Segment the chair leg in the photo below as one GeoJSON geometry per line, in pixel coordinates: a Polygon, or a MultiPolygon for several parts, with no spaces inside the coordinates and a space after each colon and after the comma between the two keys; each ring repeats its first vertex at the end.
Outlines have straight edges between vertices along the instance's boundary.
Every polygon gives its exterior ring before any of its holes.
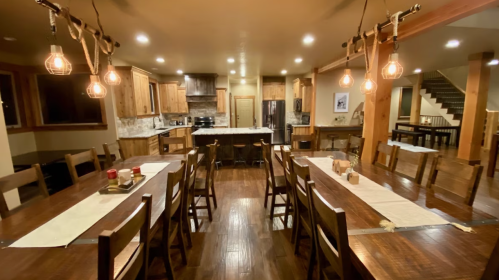
{"type": "Polygon", "coordinates": [[[269,193],[269,184],[267,180],[266,185],[265,193],[264,202],[264,208],[267,208],[267,205],[269,193]]]}
{"type": "Polygon", "coordinates": [[[313,279],[314,266],[316,258],[316,250],[315,245],[312,241],[311,250],[310,248],[309,264],[307,274],[307,279],[313,279]]]}
{"type": "Polygon", "coordinates": [[[294,254],[297,255],[299,254],[299,248],[301,237],[302,226],[301,222],[298,217],[297,223],[297,227],[296,231],[295,240],[294,254]]]}
{"type": "MultiPolygon", "coordinates": [[[[276,193],[274,189],[272,189],[271,207],[270,210],[270,219],[273,220],[275,207],[276,193]]],[[[288,206],[286,201],[286,206],[284,222],[286,228],[287,222],[287,217],[288,209],[287,211],[288,206]]]]}
{"type": "MultiPolygon", "coordinates": [[[[288,220],[290,204],[291,204],[289,194],[287,194],[285,209],[284,220],[284,225],[286,229],[288,225],[288,220]]],[[[275,191],[273,188],[272,193],[273,193],[271,211],[271,219],[272,219],[274,212],[275,203],[275,199],[276,193],[275,195],[275,191]]]]}
{"type": "Polygon", "coordinates": [[[171,280],[173,280],[175,279],[172,261],[170,256],[170,252],[169,243],[168,245],[167,243],[162,245],[163,249],[162,251],[163,255],[163,260],[166,272],[167,278],[171,280]]]}
{"type": "Polygon", "coordinates": [[[209,188],[206,188],[205,195],[206,201],[206,205],[208,212],[209,221],[212,222],[213,219],[212,214],[211,203],[210,201],[209,188]]]}
{"type": "Polygon", "coordinates": [[[191,209],[194,222],[195,226],[195,230],[198,231],[199,229],[199,224],[197,215],[197,211],[195,203],[195,198],[194,196],[191,202],[191,209]]]}
{"type": "Polygon", "coordinates": [[[217,202],[215,190],[214,183],[211,186],[212,196],[214,207],[215,208],[217,208],[217,202]]]}
{"type": "Polygon", "coordinates": [[[296,239],[297,229],[299,217],[298,216],[298,211],[296,205],[293,205],[293,210],[292,219],[293,217],[292,224],[292,242],[296,239]]]}
{"type": "Polygon", "coordinates": [[[183,235],[181,230],[180,227],[177,231],[177,239],[179,244],[179,248],[181,253],[182,261],[183,265],[187,265],[187,258],[185,242],[183,238],[183,235]]]}

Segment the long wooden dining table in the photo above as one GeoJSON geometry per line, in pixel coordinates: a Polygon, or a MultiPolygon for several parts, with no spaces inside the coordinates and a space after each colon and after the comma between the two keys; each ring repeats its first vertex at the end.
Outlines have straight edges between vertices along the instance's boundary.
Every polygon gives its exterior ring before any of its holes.
{"type": "MultiPolygon", "coordinates": [[[[449,225],[406,228],[397,228],[392,234],[380,227],[379,222],[386,218],[306,159],[310,157],[329,157],[352,160],[352,156],[339,152],[313,151],[315,152],[292,152],[298,162],[309,166],[311,178],[323,197],[335,208],[341,208],[346,212],[351,258],[354,266],[364,279],[480,279],[499,235],[499,222],[497,218],[458,201],[427,192],[425,187],[369,163],[360,162],[354,169],[362,175],[403,197],[451,222],[456,222],[472,228],[477,233],[467,233],[449,225]]],[[[281,151],[275,151],[275,159],[282,164],[281,151]]],[[[274,166],[274,170],[282,169],[282,166],[274,166]]]]}
{"type": "MultiPolygon", "coordinates": [[[[7,246],[49,221],[91,195],[107,184],[107,169],[93,176],[89,176],[78,183],[32,205],[1,221],[0,226],[0,256],[0,279],[97,279],[98,236],[104,230],[112,230],[127,218],[140,204],[142,195],[148,193],[153,195],[151,225],[152,235],[157,229],[161,222],[160,218],[164,210],[168,171],[178,170],[181,160],[187,160],[187,155],[158,155],[156,156],[140,156],[131,158],[122,163],[115,164],[112,168],[119,170],[153,162],[170,162],[168,166],[131,195],[107,215],[96,223],[65,248],[11,248],[7,246]]],[[[124,257],[122,262],[117,258],[114,271],[119,272],[126,263],[124,257]]],[[[203,161],[204,155],[199,154],[198,162],[203,161]]]]}

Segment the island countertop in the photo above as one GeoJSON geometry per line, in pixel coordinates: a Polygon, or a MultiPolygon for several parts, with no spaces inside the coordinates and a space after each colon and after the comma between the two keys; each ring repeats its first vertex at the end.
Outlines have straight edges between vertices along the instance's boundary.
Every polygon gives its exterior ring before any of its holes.
{"type": "Polygon", "coordinates": [[[225,135],[246,134],[270,134],[274,132],[271,129],[267,128],[259,128],[255,129],[251,128],[219,128],[215,129],[200,129],[192,133],[193,136],[202,135],[225,135]]]}

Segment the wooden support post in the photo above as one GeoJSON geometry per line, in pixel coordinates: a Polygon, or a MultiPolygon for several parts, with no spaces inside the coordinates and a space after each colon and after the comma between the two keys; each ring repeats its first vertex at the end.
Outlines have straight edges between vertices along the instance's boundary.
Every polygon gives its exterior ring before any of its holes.
{"type": "Polygon", "coordinates": [[[416,83],[413,85],[412,98],[410,117],[410,121],[411,123],[415,123],[420,121],[421,101],[422,97],[420,94],[421,87],[423,80],[423,75],[421,72],[418,76],[416,83]]]}
{"type": "MultiPolygon", "coordinates": [[[[313,68],[312,73],[312,80],[311,78],[312,86],[311,102],[310,123],[310,134],[314,133],[315,122],[316,118],[316,100],[317,84],[318,68],[313,68]]],[[[316,147],[316,151],[320,149],[320,147],[316,147]]]]}
{"type": "Polygon", "coordinates": [[[490,150],[492,141],[492,137],[497,133],[499,120],[499,111],[488,111],[487,113],[486,122],[486,126],[484,139],[484,143],[483,147],[485,151],[486,151],[490,150]]]}
{"type": "Polygon", "coordinates": [[[392,80],[384,80],[381,73],[382,68],[387,64],[389,55],[393,49],[393,44],[383,44],[378,46],[378,50],[373,61],[371,72],[373,80],[377,83],[377,91],[375,95],[365,95],[365,104],[364,121],[363,136],[365,140],[363,155],[361,160],[367,162],[372,162],[376,151],[378,141],[387,142],[388,138],[392,84],[392,80]]]}
{"type": "Polygon", "coordinates": [[[460,142],[458,153],[458,158],[463,160],[472,165],[480,163],[481,144],[483,135],[483,128],[486,115],[486,108],[488,95],[490,75],[490,67],[486,64],[494,57],[494,53],[477,53],[469,56],[469,69],[467,81],[464,110],[461,129],[460,142]]]}

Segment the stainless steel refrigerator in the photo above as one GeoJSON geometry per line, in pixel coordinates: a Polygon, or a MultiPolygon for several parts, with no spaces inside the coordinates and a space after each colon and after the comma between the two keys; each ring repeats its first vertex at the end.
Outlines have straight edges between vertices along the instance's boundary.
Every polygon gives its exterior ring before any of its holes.
{"type": "Polygon", "coordinates": [[[271,138],[271,144],[284,144],[285,140],[285,131],[286,127],[285,120],[285,101],[263,101],[262,112],[262,121],[263,127],[267,127],[273,131],[271,138]]]}

